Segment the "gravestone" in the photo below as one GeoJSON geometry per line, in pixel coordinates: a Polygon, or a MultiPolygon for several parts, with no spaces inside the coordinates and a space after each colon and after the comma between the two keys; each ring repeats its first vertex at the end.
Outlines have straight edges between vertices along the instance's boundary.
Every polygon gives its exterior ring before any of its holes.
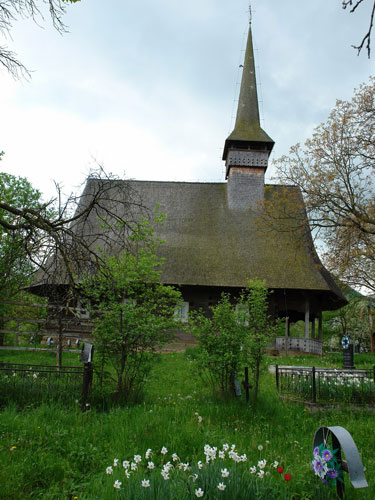
{"type": "Polygon", "coordinates": [[[346,335],[342,338],[341,342],[343,349],[343,368],[346,369],[355,369],[354,362],[354,347],[352,343],[350,343],[350,337],[346,335]]]}

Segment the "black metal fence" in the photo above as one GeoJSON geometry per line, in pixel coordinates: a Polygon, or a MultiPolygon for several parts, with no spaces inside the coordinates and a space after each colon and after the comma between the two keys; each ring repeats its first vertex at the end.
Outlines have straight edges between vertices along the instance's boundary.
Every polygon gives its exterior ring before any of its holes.
{"type": "Polygon", "coordinates": [[[82,367],[59,367],[43,365],[25,364],[0,362],[0,404],[6,404],[12,401],[22,405],[29,404],[38,404],[42,402],[52,401],[62,401],[65,403],[71,403],[76,405],[84,411],[88,406],[88,397],[92,379],[92,368],[91,363],[87,363],[82,367]]]}
{"type": "Polygon", "coordinates": [[[275,374],[276,378],[276,386],[279,393],[289,395],[307,401],[327,403],[328,402],[340,402],[360,404],[375,404],[375,365],[373,368],[364,370],[345,370],[311,367],[285,366],[276,366],[275,374]]]}

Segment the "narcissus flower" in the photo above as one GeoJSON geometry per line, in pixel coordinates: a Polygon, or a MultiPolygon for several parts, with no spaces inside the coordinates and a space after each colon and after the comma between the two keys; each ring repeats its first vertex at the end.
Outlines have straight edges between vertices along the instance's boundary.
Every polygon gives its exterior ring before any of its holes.
{"type": "Polygon", "coordinates": [[[113,486],[115,487],[113,488],[120,489],[122,484],[120,481],[116,480],[113,486]]]}
{"type": "Polygon", "coordinates": [[[226,487],[227,486],[223,483],[219,483],[218,486],[217,486],[220,491],[224,491],[226,487]]]}
{"type": "Polygon", "coordinates": [[[142,487],[146,488],[149,487],[150,487],[150,481],[145,479],[144,480],[143,479],[141,483],[142,487]]]}
{"type": "Polygon", "coordinates": [[[196,489],[195,492],[196,497],[203,497],[204,493],[204,491],[200,488],[198,489],[196,489]]]}
{"type": "Polygon", "coordinates": [[[223,469],[221,469],[221,474],[223,478],[225,478],[229,476],[229,471],[225,468],[223,469]]]}

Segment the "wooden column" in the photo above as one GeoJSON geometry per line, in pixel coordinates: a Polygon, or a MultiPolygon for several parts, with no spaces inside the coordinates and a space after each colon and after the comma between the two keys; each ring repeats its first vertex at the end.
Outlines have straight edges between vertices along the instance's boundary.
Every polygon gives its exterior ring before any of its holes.
{"type": "Polygon", "coordinates": [[[290,328],[289,317],[286,317],[285,320],[285,336],[288,337],[290,336],[290,328]]]}
{"type": "Polygon", "coordinates": [[[304,336],[306,339],[309,338],[310,328],[309,329],[310,317],[310,310],[308,297],[306,297],[305,304],[305,334],[304,336]]]}
{"type": "Polygon", "coordinates": [[[323,312],[319,311],[318,316],[318,340],[321,341],[322,341],[322,313],[323,312]]]}
{"type": "Polygon", "coordinates": [[[314,341],[315,337],[315,317],[313,317],[311,321],[311,337],[314,341]]]}

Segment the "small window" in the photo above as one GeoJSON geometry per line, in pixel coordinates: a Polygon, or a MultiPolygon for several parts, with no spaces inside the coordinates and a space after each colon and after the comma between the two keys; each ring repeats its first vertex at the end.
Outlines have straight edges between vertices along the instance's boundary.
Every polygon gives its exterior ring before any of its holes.
{"type": "Polygon", "coordinates": [[[77,306],[75,309],[75,316],[81,319],[88,319],[90,318],[90,314],[87,308],[84,303],[79,300],[78,299],[77,306]]]}
{"type": "Polygon", "coordinates": [[[174,313],[174,318],[175,316],[176,320],[180,320],[184,323],[187,323],[188,321],[189,306],[189,302],[181,302],[177,307],[174,313]]]}
{"type": "Polygon", "coordinates": [[[235,311],[236,309],[236,314],[239,316],[238,321],[239,323],[240,319],[243,321],[244,321],[244,325],[248,327],[249,323],[247,319],[244,319],[249,316],[249,312],[248,307],[244,304],[239,303],[241,304],[236,304],[235,311]]]}

